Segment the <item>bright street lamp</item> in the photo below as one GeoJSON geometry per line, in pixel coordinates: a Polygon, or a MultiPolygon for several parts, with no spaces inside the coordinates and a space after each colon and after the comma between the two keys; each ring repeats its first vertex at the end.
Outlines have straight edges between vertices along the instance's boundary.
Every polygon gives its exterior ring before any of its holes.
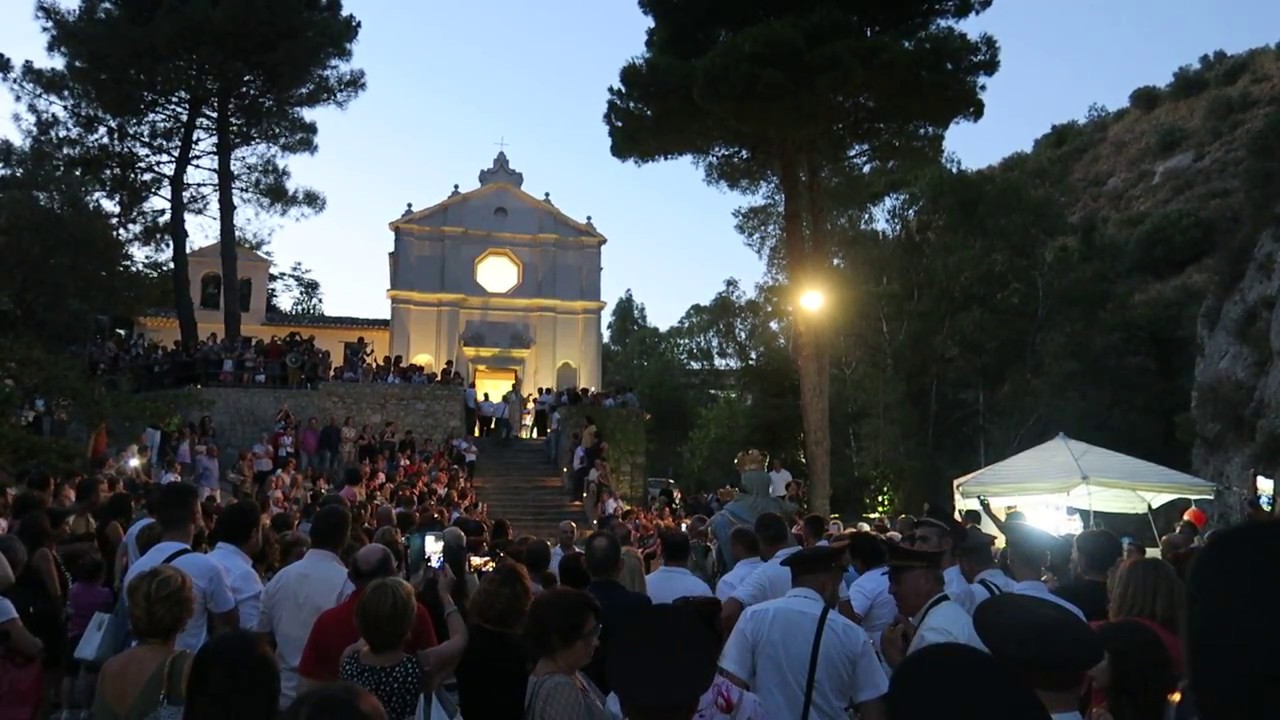
{"type": "Polygon", "coordinates": [[[812,289],[804,292],[799,299],[800,307],[805,311],[811,313],[815,313],[822,309],[825,303],[825,296],[820,290],[812,289]]]}

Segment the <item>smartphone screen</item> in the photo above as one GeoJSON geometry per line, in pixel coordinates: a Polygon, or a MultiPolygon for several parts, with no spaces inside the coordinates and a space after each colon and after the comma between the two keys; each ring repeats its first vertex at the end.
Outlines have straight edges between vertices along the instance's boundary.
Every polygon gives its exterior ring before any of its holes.
{"type": "Polygon", "coordinates": [[[1255,486],[1259,504],[1264,511],[1270,513],[1274,512],[1274,504],[1275,480],[1258,474],[1255,479],[1255,486]]]}
{"type": "Polygon", "coordinates": [[[441,533],[429,533],[423,536],[423,556],[428,566],[436,570],[442,569],[444,565],[444,558],[443,551],[444,545],[443,538],[441,533]]]}

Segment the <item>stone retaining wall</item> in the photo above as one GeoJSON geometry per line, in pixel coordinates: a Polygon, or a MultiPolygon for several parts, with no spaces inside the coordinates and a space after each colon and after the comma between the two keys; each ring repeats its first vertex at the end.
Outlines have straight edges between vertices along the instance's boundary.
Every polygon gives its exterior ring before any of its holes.
{"type": "Polygon", "coordinates": [[[380,429],[387,420],[396,422],[399,434],[411,429],[417,439],[429,438],[438,441],[450,434],[461,434],[464,422],[463,390],[457,387],[339,383],[325,383],[316,390],[295,390],[268,388],[204,388],[194,391],[198,405],[183,409],[183,415],[194,422],[203,414],[211,415],[218,434],[218,443],[225,467],[234,460],[234,453],[252,446],[262,432],[268,431],[278,410],[286,404],[302,425],[311,417],[317,417],[322,425],[332,416],[340,423],[350,415],[357,427],[366,424],[380,429]]]}

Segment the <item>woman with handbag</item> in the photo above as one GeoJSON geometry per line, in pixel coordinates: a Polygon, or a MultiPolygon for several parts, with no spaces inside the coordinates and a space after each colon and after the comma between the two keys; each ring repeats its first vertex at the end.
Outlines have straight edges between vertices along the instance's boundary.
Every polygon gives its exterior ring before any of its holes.
{"type": "Polygon", "coordinates": [[[138,575],[127,585],[126,592],[130,628],[137,645],[109,659],[100,670],[92,714],[95,720],[175,720],[182,718],[187,678],[190,668],[190,652],[175,650],[175,640],[192,616],[194,601],[191,580],[184,572],[169,565],[160,565],[138,575]]]}

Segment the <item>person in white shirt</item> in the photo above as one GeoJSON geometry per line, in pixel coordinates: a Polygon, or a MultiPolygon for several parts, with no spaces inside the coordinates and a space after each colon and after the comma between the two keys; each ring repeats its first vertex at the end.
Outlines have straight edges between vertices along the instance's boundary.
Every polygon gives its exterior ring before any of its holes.
{"type": "Polygon", "coordinates": [[[207,555],[222,571],[236,604],[240,627],[252,631],[256,626],[259,613],[263,583],[253,565],[252,556],[260,549],[262,526],[260,506],[250,498],[227,505],[218,516],[216,531],[218,542],[207,555]]]}
{"type": "Polygon", "coordinates": [[[845,553],[842,545],[807,548],[789,555],[781,565],[792,575],[790,588],[783,597],[748,607],[734,627],[721,653],[720,669],[732,682],[759,695],[768,718],[830,718],[845,717],[851,705],[862,720],[883,720],[886,716],[881,698],[888,691],[888,682],[871,642],[861,628],[832,609],[837,602],[837,588],[842,586],[845,553]]]}
{"type": "MultiPolygon", "coordinates": [[[[757,570],[745,579],[724,604],[723,614],[726,630],[730,630],[743,610],[757,604],[783,597],[792,586],[791,573],[783,563],[787,557],[800,551],[802,547],[790,545],[792,536],[781,516],[775,513],[764,513],[756,519],[754,528],[761,547],[761,556],[769,558],[757,570]]],[[[853,619],[853,613],[849,605],[847,588],[842,581],[837,591],[840,598],[836,608],[848,618],[853,619]]]]}
{"type": "Polygon", "coordinates": [[[949,524],[932,517],[923,517],[916,522],[912,546],[918,549],[942,553],[942,567],[944,575],[944,588],[948,593],[958,597],[966,593],[968,584],[954,558],[954,545],[963,528],[956,523],[949,524]]]}
{"type": "Polygon", "coordinates": [[[562,521],[558,528],[558,544],[552,549],[551,556],[550,571],[559,580],[559,570],[560,562],[565,555],[580,552],[576,546],[577,530],[576,524],[571,521],[562,521]]]}
{"type": "Polygon", "coordinates": [[[728,600],[746,578],[753,574],[763,563],[760,557],[760,545],[754,529],[744,526],[739,526],[730,531],[730,553],[735,562],[733,568],[716,582],[715,593],[722,603],[728,600]]]}
{"type": "Polygon", "coordinates": [[[961,605],[972,615],[977,605],[989,598],[1002,593],[1013,592],[1017,583],[997,567],[994,552],[995,537],[984,532],[978,526],[967,527],[965,541],[955,548],[958,564],[968,585],[956,591],[948,590],[948,594],[953,600],[961,605]]]}
{"type": "Polygon", "coordinates": [[[159,484],[167,484],[173,482],[178,482],[182,480],[179,463],[175,460],[170,460],[166,466],[166,470],[159,480],[159,484]]]}
{"type": "MultiPolygon", "coordinates": [[[[121,552],[127,553],[128,566],[136,563],[141,554],[137,544],[137,536],[140,530],[146,526],[154,522],[154,518],[148,513],[131,524],[125,535],[124,540],[121,544],[121,552]]],[[[119,572],[116,577],[123,577],[119,572]]]]}
{"type": "Polygon", "coordinates": [[[264,433],[260,437],[259,442],[253,445],[252,449],[255,478],[255,484],[260,487],[262,483],[272,472],[275,468],[274,459],[274,451],[268,435],[264,433]]]}
{"type": "Polygon", "coordinates": [[[1085,614],[1075,605],[1051,592],[1042,579],[1045,567],[1049,561],[1050,550],[1057,541],[1056,537],[1025,522],[1006,522],[1003,527],[1007,542],[1009,571],[1016,583],[1010,592],[1035,596],[1060,605],[1074,614],[1082,620],[1086,619],[1085,614]]]}
{"type": "Polygon", "coordinates": [[[897,603],[900,620],[884,631],[881,642],[881,651],[886,664],[895,669],[908,654],[930,645],[944,643],[959,643],[986,650],[974,630],[972,619],[962,606],[951,600],[945,592],[941,567],[942,553],[901,545],[890,548],[888,560],[890,591],[897,603]]]}
{"type": "Polygon", "coordinates": [[[302,559],[285,567],[266,584],[261,597],[261,605],[256,631],[267,636],[274,645],[281,672],[280,710],[284,710],[293,701],[298,685],[298,665],[313,624],[321,613],[337,605],[353,591],[346,568],[338,555],[350,536],[352,519],[349,510],[342,505],[334,504],[319,508],[313,518],[310,532],[311,546],[302,559]]]}
{"type": "Polygon", "coordinates": [[[465,414],[465,427],[464,434],[468,436],[473,436],[477,435],[477,419],[478,403],[476,386],[474,382],[470,382],[467,387],[464,394],[465,414]]]}
{"type": "Polygon", "coordinates": [[[888,545],[878,534],[867,532],[855,532],[848,535],[848,554],[859,575],[849,588],[850,601],[856,622],[866,631],[876,648],[880,647],[881,636],[897,617],[897,604],[890,592],[888,569],[886,564],[888,545]]]}
{"type": "Polygon", "coordinates": [[[1104,660],[1104,648],[1101,638],[1084,620],[1061,605],[1046,599],[1014,592],[1001,594],[983,602],[976,608],[973,619],[976,632],[989,649],[993,658],[1015,678],[1034,690],[1053,720],[1083,720],[1078,708],[1090,671],[1104,660]]]}
{"type": "Polygon", "coordinates": [[[772,462],[772,468],[769,473],[770,481],[770,494],[776,498],[785,498],[787,494],[787,486],[793,479],[792,474],[787,470],[783,468],[779,459],[775,458],[772,462]]]}
{"type": "Polygon", "coordinates": [[[488,393],[483,393],[482,399],[478,404],[479,436],[489,436],[492,432],[494,424],[495,404],[492,402],[488,393]]]}
{"type": "Polygon", "coordinates": [[[693,575],[688,566],[692,550],[690,538],[686,532],[669,531],[661,535],[661,548],[662,566],[646,576],[646,591],[653,603],[671,603],[682,597],[706,597],[713,596],[711,589],[704,581],[693,575]]]}
{"type": "Polygon", "coordinates": [[[214,632],[233,630],[239,625],[235,602],[220,567],[206,555],[194,552],[190,546],[201,518],[197,488],[185,483],[172,483],[158,487],[152,502],[155,519],[162,529],[162,540],[129,566],[122,586],[127,589],[129,582],[143,572],[159,565],[170,565],[186,573],[191,579],[194,602],[193,615],[176,640],[176,649],[197,652],[207,639],[211,617],[214,632]]]}

